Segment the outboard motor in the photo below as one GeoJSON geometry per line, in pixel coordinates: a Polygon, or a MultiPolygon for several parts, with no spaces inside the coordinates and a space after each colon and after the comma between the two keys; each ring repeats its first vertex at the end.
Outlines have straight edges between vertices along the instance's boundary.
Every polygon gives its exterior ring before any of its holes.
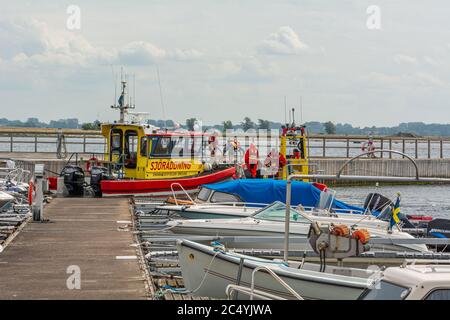
{"type": "Polygon", "coordinates": [[[84,192],[85,178],[84,172],[82,168],[78,166],[72,165],[66,165],[63,169],[61,174],[64,178],[64,184],[68,192],[68,196],[83,196],[84,192]]]}
{"type": "Polygon", "coordinates": [[[381,212],[387,206],[393,205],[392,201],[388,198],[378,193],[369,193],[364,203],[364,209],[368,209],[372,211],[377,211],[381,212]]]}
{"type": "Polygon", "coordinates": [[[101,197],[102,193],[101,192],[101,184],[100,184],[102,180],[107,180],[109,179],[108,172],[107,168],[95,166],[91,168],[91,174],[90,185],[92,189],[97,197],[101,197]]]}
{"type": "MultiPolygon", "coordinates": [[[[448,219],[436,218],[438,219],[434,219],[428,223],[427,229],[427,233],[428,237],[430,237],[448,239],[450,238],[450,220],[448,219]]],[[[447,245],[438,245],[437,248],[439,251],[443,250],[448,252],[450,249],[447,245]]]]}
{"type": "MultiPolygon", "coordinates": [[[[368,209],[372,212],[380,212],[377,219],[388,221],[391,219],[391,211],[394,205],[392,201],[388,198],[378,193],[370,193],[366,198],[364,205],[364,209],[368,209]]],[[[399,218],[402,223],[402,227],[410,229],[416,228],[416,226],[408,219],[406,215],[400,213],[399,218]]]]}

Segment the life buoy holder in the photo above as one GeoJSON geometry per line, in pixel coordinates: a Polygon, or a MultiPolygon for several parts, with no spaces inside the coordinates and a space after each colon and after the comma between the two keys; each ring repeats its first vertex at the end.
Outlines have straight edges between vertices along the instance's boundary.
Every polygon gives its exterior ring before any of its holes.
{"type": "Polygon", "coordinates": [[[373,142],[371,141],[366,141],[361,144],[361,150],[364,152],[370,152],[375,150],[375,146],[373,142]]]}

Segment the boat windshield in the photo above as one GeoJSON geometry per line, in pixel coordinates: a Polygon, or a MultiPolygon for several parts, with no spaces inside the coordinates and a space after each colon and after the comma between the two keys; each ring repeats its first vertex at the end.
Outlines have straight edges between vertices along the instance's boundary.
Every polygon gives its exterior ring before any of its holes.
{"type": "Polygon", "coordinates": [[[198,199],[202,201],[207,201],[209,197],[212,190],[204,187],[202,187],[199,192],[197,196],[197,200],[198,199]]]}
{"type": "MultiPolygon", "coordinates": [[[[260,210],[252,216],[256,219],[266,220],[279,221],[285,221],[286,205],[278,201],[260,210]]],[[[307,219],[300,213],[296,209],[291,208],[290,213],[290,221],[295,222],[309,223],[311,222],[307,219]]]]}
{"type": "Polygon", "coordinates": [[[410,292],[410,288],[391,283],[383,280],[381,280],[371,288],[366,289],[361,295],[359,299],[362,300],[403,300],[407,297],[410,292]]]}

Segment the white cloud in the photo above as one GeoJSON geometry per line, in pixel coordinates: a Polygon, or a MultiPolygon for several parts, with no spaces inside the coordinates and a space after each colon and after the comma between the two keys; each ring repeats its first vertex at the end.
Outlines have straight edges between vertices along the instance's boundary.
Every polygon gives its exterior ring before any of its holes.
{"type": "Polygon", "coordinates": [[[421,72],[410,74],[391,75],[389,74],[377,72],[372,72],[367,76],[368,83],[372,86],[379,87],[384,87],[402,89],[410,90],[416,88],[444,87],[446,83],[436,76],[426,73],[421,72]]]}
{"type": "Polygon", "coordinates": [[[249,56],[245,57],[240,57],[233,60],[228,60],[209,65],[211,71],[220,78],[222,79],[241,82],[257,82],[273,80],[277,73],[276,67],[272,64],[266,63],[253,56],[249,56]]]}
{"type": "Polygon", "coordinates": [[[394,57],[394,61],[399,64],[405,64],[414,65],[418,65],[418,62],[416,58],[408,55],[402,54],[396,54],[394,57]]]}
{"type": "Polygon", "coordinates": [[[282,26],[284,27],[280,27],[278,31],[270,34],[262,43],[259,47],[259,51],[263,53],[271,54],[275,54],[288,55],[298,54],[308,49],[308,45],[301,41],[299,37],[291,27],[287,26],[282,26]]]}
{"type": "Polygon", "coordinates": [[[49,29],[46,24],[34,19],[17,19],[13,21],[0,21],[0,43],[9,44],[0,47],[0,57],[14,64],[25,66],[53,66],[57,65],[72,66],[83,66],[102,65],[114,63],[137,65],[150,64],[163,59],[167,60],[188,61],[200,58],[204,53],[194,49],[165,49],[148,42],[142,41],[131,42],[118,49],[108,51],[101,47],[94,46],[80,34],[66,30],[60,32],[56,32],[49,29]]]}
{"type": "Polygon", "coordinates": [[[133,42],[126,45],[121,49],[119,50],[118,57],[120,62],[134,65],[149,64],[154,62],[166,56],[166,51],[150,43],[142,41],[133,42]]]}

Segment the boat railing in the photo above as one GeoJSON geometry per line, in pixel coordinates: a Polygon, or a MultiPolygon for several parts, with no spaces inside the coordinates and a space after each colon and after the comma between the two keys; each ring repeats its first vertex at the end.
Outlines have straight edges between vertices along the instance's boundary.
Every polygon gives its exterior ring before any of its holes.
{"type": "Polygon", "coordinates": [[[243,286],[233,284],[229,284],[226,288],[226,293],[228,301],[229,300],[234,300],[233,295],[240,293],[249,296],[253,295],[255,298],[263,300],[286,300],[285,298],[275,295],[259,290],[254,290],[252,293],[250,288],[243,286]]]}
{"type": "Polygon", "coordinates": [[[202,206],[207,206],[212,208],[216,206],[218,207],[226,205],[228,206],[235,207],[250,207],[254,208],[256,207],[261,208],[266,206],[270,204],[263,203],[243,202],[234,202],[230,201],[232,202],[210,202],[200,203],[197,205],[202,206]]]}
{"type": "Polygon", "coordinates": [[[250,291],[250,300],[253,300],[254,295],[255,291],[255,277],[256,273],[260,271],[262,272],[266,272],[271,276],[279,283],[296,298],[299,300],[304,300],[297,292],[284,281],[274,272],[269,268],[267,266],[261,265],[255,268],[252,272],[252,277],[250,291]]]}
{"type": "Polygon", "coordinates": [[[300,210],[305,212],[309,214],[320,212],[325,212],[327,213],[323,215],[325,216],[329,216],[335,214],[341,214],[345,215],[358,214],[362,215],[364,212],[360,210],[352,209],[350,209],[332,208],[332,211],[331,211],[324,209],[319,209],[315,207],[311,206],[305,206],[300,205],[296,206],[292,206],[293,209],[300,210]]]}
{"type": "Polygon", "coordinates": [[[192,203],[196,203],[194,201],[183,187],[180,183],[175,182],[173,183],[172,183],[170,187],[172,192],[172,195],[174,199],[176,205],[178,205],[178,201],[176,197],[175,191],[174,190],[174,186],[178,186],[181,190],[188,198],[192,203]]]}

